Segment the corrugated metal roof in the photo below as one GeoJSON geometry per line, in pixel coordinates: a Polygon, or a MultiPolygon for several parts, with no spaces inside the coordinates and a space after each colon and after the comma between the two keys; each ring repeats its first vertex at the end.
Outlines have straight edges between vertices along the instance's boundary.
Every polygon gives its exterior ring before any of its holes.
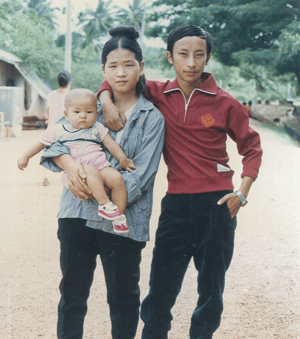
{"type": "Polygon", "coordinates": [[[16,68],[26,80],[38,93],[41,97],[42,98],[46,100],[48,95],[52,89],[35,73],[27,71],[24,66],[20,65],[23,61],[16,56],[10,53],[0,49],[0,60],[2,60],[15,66],[16,68]]]}

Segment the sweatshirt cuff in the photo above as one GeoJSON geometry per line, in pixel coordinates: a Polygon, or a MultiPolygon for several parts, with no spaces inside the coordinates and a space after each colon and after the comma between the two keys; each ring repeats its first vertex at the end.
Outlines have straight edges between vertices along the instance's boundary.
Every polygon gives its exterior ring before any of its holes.
{"type": "Polygon", "coordinates": [[[99,101],[99,96],[101,93],[102,92],[106,90],[107,90],[111,91],[111,87],[106,79],[104,79],[96,95],[96,97],[99,101]]]}
{"type": "Polygon", "coordinates": [[[254,168],[248,168],[244,170],[243,171],[241,175],[241,179],[242,178],[246,176],[250,177],[254,179],[254,182],[257,178],[258,174],[258,170],[254,168]]]}

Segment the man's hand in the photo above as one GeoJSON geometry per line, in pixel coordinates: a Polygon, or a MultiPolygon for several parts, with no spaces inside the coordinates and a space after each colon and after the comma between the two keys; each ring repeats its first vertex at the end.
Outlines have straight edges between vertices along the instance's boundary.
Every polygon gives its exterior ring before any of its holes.
{"type": "Polygon", "coordinates": [[[134,163],[131,159],[125,158],[124,159],[120,159],[119,164],[119,166],[120,170],[125,169],[129,171],[130,172],[134,172],[132,171],[136,169],[136,167],[134,163]]]}
{"type": "Polygon", "coordinates": [[[18,168],[21,170],[23,170],[27,167],[29,160],[29,158],[25,156],[21,156],[17,161],[18,168]]]}
{"type": "MultiPolygon", "coordinates": [[[[237,214],[241,206],[241,201],[239,197],[236,193],[231,193],[226,195],[221,199],[219,200],[217,204],[220,205],[224,204],[226,201],[231,215],[231,218],[234,218],[237,214]]],[[[248,195],[251,187],[251,186],[254,181],[253,177],[245,176],[242,178],[242,182],[239,191],[243,194],[246,199],[248,195]]]]}
{"type": "Polygon", "coordinates": [[[236,216],[241,206],[241,202],[239,196],[235,193],[231,193],[226,195],[221,199],[219,200],[217,204],[220,205],[227,203],[230,213],[232,219],[236,216]]]}
{"type": "Polygon", "coordinates": [[[110,92],[106,90],[101,93],[99,99],[101,102],[101,107],[103,112],[104,124],[110,129],[114,131],[118,131],[122,129],[124,126],[126,122],[126,118],[123,112],[116,107],[112,101],[111,96],[111,92],[110,92]]]}
{"type": "Polygon", "coordinates": [[[104,123],[110,130],[117,131],[121,130],[124,126],[126,122],[126,118],[122,111],[119,110],[113,103],[109,104],[105,103],[107,104],[102,105],[102,109],[103,113],[104,123]]]}

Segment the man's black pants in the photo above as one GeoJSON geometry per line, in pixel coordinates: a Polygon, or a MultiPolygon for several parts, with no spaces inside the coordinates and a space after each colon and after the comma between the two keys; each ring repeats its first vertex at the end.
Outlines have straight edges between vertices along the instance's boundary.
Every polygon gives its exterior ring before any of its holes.
{"type": "Polygon", "coordinates": [[[217,205],[217,201],[232,191],[221,191],[217,192],[193,194],[167,194],[162,201],[162,209],[157,232],[150,276],[150,288],[149,293],[142,303],[141,316],[145,324],[143,330],[142,339],[167,339],[171,325],[172,317],[171,310],[174,305],[181,288],[184,276],[191,258],[193,258],[198,274],[198,288],[199,298],[191,320],[190,339],[211,339],[213,333],[219,327],[223,305],[222,297],[225,280],[225,274],[230,264],[232,258],[234,245],[234,236],[236,225],[236,218],[231,219],[227,204],[217,205]]]}

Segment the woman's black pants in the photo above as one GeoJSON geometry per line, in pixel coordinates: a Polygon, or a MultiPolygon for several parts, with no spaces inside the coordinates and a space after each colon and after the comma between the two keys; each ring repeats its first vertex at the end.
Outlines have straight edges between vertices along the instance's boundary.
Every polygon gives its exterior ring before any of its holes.
{"type": "MultiPolygon", "coordinates": [[[[59,339],[81,339],[83,335],[83,329],[84,319],[87,312],[87,303],[93,279],[97,255],[100,255],[105,277],[107,292],[107,301],[109,305],[112,325],[112,339],[134,339],[139,319],[140,295],[139,287],[141,252],[147,243],[135,241],[131,239],[86,227],[86,220],[80,219],[65,218],[59,220],[58,236],[61,246],[60,264],[63,276],[60,285],[61,297],[58,308],[58,319],[57,334],[59,339]]],[[[101,332],[98,337],[101,338],[101,332]]]]}

